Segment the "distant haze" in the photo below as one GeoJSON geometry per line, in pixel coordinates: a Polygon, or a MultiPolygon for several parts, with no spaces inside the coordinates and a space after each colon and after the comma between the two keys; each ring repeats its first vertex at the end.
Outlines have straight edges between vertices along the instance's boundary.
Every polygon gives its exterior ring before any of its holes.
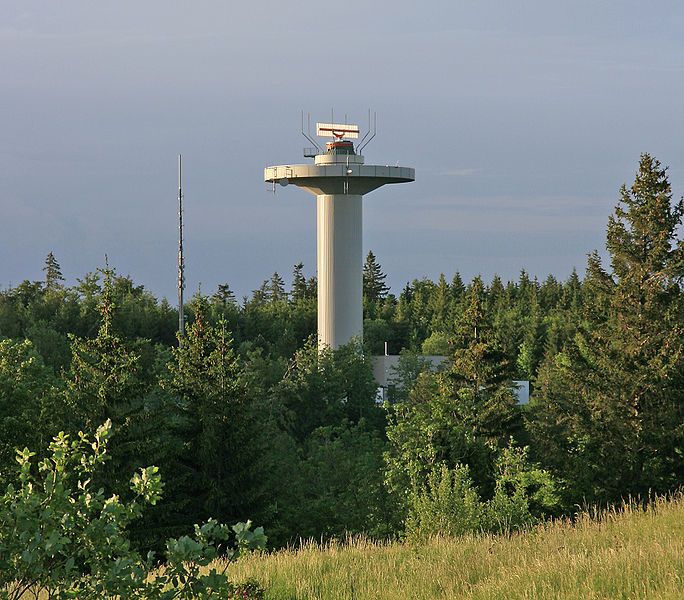
{"type": "Polygon", "coordinates": [[[438,1],[254,2],[201,1],[3,2],[0,26],[0,287],[42,277],[44,255],[53,250],[69,283],[102,265],[106,253],[111,265],[160,296],[174,297],[176,260],[176,154],[184,154],[188,293],[213,291],[218,283],[228,282],[238,295],[248,294],[276,270],[288,281],[294,264],[303,260],[307,276],[315,274],[315,206],[313,197],[291,186],[271,194],[263,182],[263,166],[301,162],[300,110],[311,112],[313,120],[329,121],[331,111],[365,127],[369,106],[378,112],[378,135],[365,152],[367,162],[416,167],[416,183],[382,188],[366,197],[364,212],[364,246],[376,254],[395,292],[413,278],[453,275],[516,278],[522,268],[543,279],[549,272],[565,279],[574,267],[583,272],[586,252],[603,247],[605,225],[623,183],[632,181],[640,152],[650,152],[668,166],[676,197],[684,193],[684,8],[682,1],[438,1]]]}

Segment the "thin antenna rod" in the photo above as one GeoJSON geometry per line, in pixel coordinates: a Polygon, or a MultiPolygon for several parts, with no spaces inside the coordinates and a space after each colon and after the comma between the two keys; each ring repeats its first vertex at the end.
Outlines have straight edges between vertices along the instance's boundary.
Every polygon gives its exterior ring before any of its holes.
{"type": "Polygon", "coordinates": [[[185,288],[184,269],[183,242],[183,204],[182,181],[182,158],[180,154],[178,156],[178,216],[179,222],[178,255],[178,301],[179,323],[178,329],[180,338],[184,338],[185,330],[184,305],[183,293],[185,288]]]}
{"type": "Polygon", "coordinates": [[[302,125],[301,132],[304,137],[315,147],[318,153],[322,153],[322,149],[316,141],[312,138],[311,133],[311,117],[309,112],[308,115],[308,134],[304,130],[304,120],[303,109],[302,111],[302,125]]]}
{"type": "MultiPolygon", "coordinates": [[[[377,131],[377,114],[375,111],[373,114],[373,126],[372,133],[367,140],[365,136],[358,148],[359,153],[373,140],[376,135],[377,131]]],[[[370,131],[370,111],[369,113],[369,133],[370,131]]]]}
{"type": "Polygon", "coordinates": [[[371,133],[371,111],[369,108],[368,113],[368,129],[364,135],[357,144],[357,147],[361,148],[363,146],[364,142],[366,139],[371,133]]]}

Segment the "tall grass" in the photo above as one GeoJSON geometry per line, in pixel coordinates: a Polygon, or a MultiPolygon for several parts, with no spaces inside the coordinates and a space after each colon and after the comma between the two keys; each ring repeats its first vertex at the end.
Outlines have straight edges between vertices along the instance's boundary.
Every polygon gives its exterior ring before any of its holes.
{"type": "Polygon", "coordinates": [[[655,500],[645,510],[634,504],[596,514],[580,513],[574,522],[556,521],[510,536],[467,536],[456,538],[435,538],[420,544],[398,543],[383,544],[361,539],[323,545],[310,542],[297,549],[279,551],[269,555],[245,557],[228,568],[235,581],[253,577],[268,588],[267,598],[274,600],[347,600],[492,598],[511,599],[535,598],[562,599],[619,599],[660,598],[678,600],[684,599],[684,496],[680,495],[670,500],[655,500]]]}

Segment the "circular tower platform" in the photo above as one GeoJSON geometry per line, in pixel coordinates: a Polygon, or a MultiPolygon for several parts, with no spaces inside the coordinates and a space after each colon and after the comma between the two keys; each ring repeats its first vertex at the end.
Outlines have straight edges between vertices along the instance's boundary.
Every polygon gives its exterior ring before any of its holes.
{"type": "Polygon", "coordinates": [[[324,154],[315,156],[314,165],[308,164],[284,165],[265,167],[264,178],[266,182],[284,185],[293,184],[306,190],[314,195],[325,194],[355,194],[364,195],[386,184],[411,182],[415,180],[415,169],[407,167],[374,165],[364,165],[364,157],[360,155],[334,155],[324,154]]]}

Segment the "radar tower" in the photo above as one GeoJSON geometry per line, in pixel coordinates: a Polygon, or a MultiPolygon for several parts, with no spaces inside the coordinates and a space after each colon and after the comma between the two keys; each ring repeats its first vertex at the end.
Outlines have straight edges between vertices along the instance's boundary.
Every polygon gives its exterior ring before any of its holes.
{"type": "Polygon", "coordinates": [[[302,134],[314,146],[304,149],[305,157],[313,158],[313,164],[280,165],[265,167],[264,180],[269,183],[284,186],[291,184],[303,189],[316,197],[317,217],[318,333],[318,344],[321,349],[327,347],[334,349],[355,339],[361,341],[363,332],[362,289],[362,199],[364,195],[386,184],[411,182],[415,180],[415,170],[409,167],[374,165],[367,165],[361,152],[376,135],[376,119],[371,123],[369,111],[369,128],[356,149],[352,140],[359,138],[359,125],[332,123],[316,123],[316,137],[333,138],[323,147],[312,137],[310,118],[307,132],[304,131],[304,117],[302,112],[302,134]]]}

